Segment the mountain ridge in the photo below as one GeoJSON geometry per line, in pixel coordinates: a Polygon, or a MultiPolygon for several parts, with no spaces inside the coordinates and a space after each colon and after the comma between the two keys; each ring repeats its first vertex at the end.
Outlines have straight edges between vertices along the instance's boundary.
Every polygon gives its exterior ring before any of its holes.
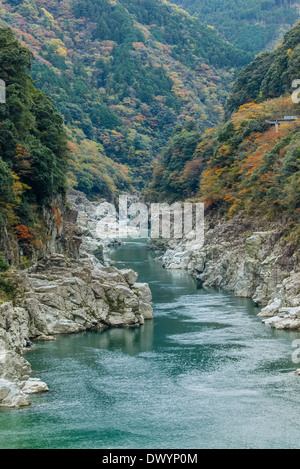
{"type": "Polygon", "coordinates": [[[213,25],[226,39],[240,48],[257,54],[264,50],[271,50],[285,33],[292,27],[300,17],[300,5],[298,1],[280,0],[228,0],[225,2],[222,0],[173,0],[173,3],[183,7],[192,14],[196,14],[201,20],[207,24],[213,25]]]}

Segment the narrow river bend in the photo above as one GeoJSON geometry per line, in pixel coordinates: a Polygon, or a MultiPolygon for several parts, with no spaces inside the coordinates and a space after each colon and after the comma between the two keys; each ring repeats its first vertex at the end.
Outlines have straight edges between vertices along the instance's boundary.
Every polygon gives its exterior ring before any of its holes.
{"type": "Polygon", "coordinates": [[[250,300],[237,298],[227,293],[199,288],[187,272],[167,271],[154,259],[155,255],[147,250],[145,243],[132,242],[117,248],[111,253],[111,258],[117,267],[131,267],[139,273],[139,281],[149,283],[152,290],[155,318],[140,328],[128,329],[110,329],[100,332],[90,332],[60,337],[54,342],[42,343],[26,354],[36,375],[48,384],[52,392],[34,397],[32,407],[19,410],[1,410],[0,415],[0,448],[147,448],[155,449],[246,448],[300,448],[300,379],[293,372],[297,366],[292,363],[292,341],[300,337],[300,333],[273,330],[263,324],[256,316],[259,311],[250,300]]]}

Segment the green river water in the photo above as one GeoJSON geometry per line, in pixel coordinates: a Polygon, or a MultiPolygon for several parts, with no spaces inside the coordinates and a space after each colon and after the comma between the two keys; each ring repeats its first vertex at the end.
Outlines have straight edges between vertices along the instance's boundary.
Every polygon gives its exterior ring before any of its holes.
{"type": "Polygon", "coordinates": [[[300,378],[293,373],[297,366],[292,361],[292,341],[300,337],[300,333],[274,330],[263,324],[257,317],[258,310],[250,300],[237,298],[225,292],[200,288],[186,272],[167,271],[154,259],[155,255],[148,251],[144,243],[132,242],[113,250],[111,258],[117,267],[131,267],[139,273],[139,282],[149,282],[152,291],[155,318],[140,328],[126,329],[108,329],[101,332],[90,332],[60,337],[54,342],[36,344],[35,348],[25,354],[37,376],[48,384],[51,392],[32,397],[32,406],[18,410],[0,410],[0,448],[113,448],[190,449],[213,448],[300,448],[300,378]]]}

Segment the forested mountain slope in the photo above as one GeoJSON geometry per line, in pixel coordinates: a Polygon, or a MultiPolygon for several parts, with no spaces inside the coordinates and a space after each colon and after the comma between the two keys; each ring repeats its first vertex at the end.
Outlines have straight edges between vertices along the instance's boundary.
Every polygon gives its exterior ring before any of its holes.
{"type": "Polygon", "coordinates": [[[299,11],[300,5],[300,1],[288,0],[173,0],[173,3],[183,7],[192,14],[197,14],[202,22],[206,24],[213,25],[226,39],[240,48],[250,52],[258,53],[274,44],[289,28],[293,26],[300,17],[299,11]]]}
{"type": "Polygon", "coordinates": [[[68,155],[66,136],[63,127],[63,122],[52,101],[39,90],[35,88],[28,73],[31,63],[32,56],[29,50],[22,47],[14,37],[10,29],[0,29],[0,60],[1,76],[6,84],[6,104],[1,104],[0,109],[0,149],[1,179],[0,190],[2,195],[1,204],[2,210],[8,212],[14,202],[18,201],[20,214],[26,215],[28,203],[42,205],[58,194],[64,194],[66,187],[65,175],[68,155]]]}
{"type": "Polygon", "coordinates": [[[149,197],[153,200],[168,200],[172,201],[193,198],[204,201],[209,212],[232,218],[242,214],[249,220],[256,216],[274,220],[279,216],[284,216],[297,231],[300,207],[300,124],[299,119],[294,122],[280,125],[278,132],[266,122],[273,114],[284,115],[287,108],[294,114],[300,114],[291,98],[291,79],[297,77],[300,54],[300,24],[286,34],[283,44],[272,53],[258,57],[240,74],[229,102],[232,109],[239,108],[226,123],[208,130],[203,135],[191,128],[177,128],[154,171],[154,178],[149,191],[149,197]]]}
{"type": "Polygon", "coordinates": [[[260,54],[241,72],[234,86],[229,100],[227,106],[229,112],[235,111],[242,105],[250,101],[260,102],[269,98],[279,97],[284,94],[291,94],[293,90],[292,85],[293,80],[299,79],[300,49],[300,22],[285,35],[281,44],[277,46],[274,51],[260,54]]]}
{"type": "MultiPolygon", "coordinates": [[[[37,250],[42,249],[47,237],[44,227],[43,208],[52,206],[58,198],[63,201],[66,190],[66,174],[68,167],[69,152],[62,118],[51,99],[35,87],[28,73],[31,65],[32,54],[16,40],[11,29],[0,29],[0,62],[1,78],[6,82],[6,103],[0,103],[0,251],[3,249],[3,243],[9,239],[11,244],[13,239],[18,242],[24,253],[32,248],[37,250]]],[[[0,273],[3,268],[0,255],[0,273]]]]}
{"type": "Polygon", "coordinates": [[[151,200],[168,200],[173,201],[194,198],[204,201],[207,209],[228,216],[243,212],[249,216],[260,214],[274,216],[279,213],[285,212],[292,216],[296,216],[300,207],[299,185],[300,175],[300,127],[299,122],[281,125],[278,132],[264,121],[275,111],[286,108],[291,102],[290,98],[278,98],[258,104],[253,103],[245,104],[226,124],[202,134],[194,130],[178,129],[164,152],[154,172],[154,178],[150,186],[149,193],[151,200]]]}
{"type": "Polygon", "coordinates": [[[230,86],[237,70],[249,62],[251,57],[223,40],[212,28],[205,26],[185,12],[163,0],[122,0],[115,2],[104,0],[64,0],[60,1],[30,0],[12,0],[1,3],[1,24],[10,26],[24,45],[28,46],[37,58],[33,68],[33,76],[37,85],[55,100],[70,131],[69,137],[73,140],[78,157],[73,162],[72,183],[91,196],[103,191],[109,193],[111,184],[126,188],[126,177],[132,178],[136,187],[141,188],[151,177],[153,160],[171,135],[175,124],[193,119],[201,130],[216,124],[223,117],[223,109],[230,86]],[[112,176],[108,174],[108,183],[99,174],[103,171],[96,161],[107,157],[122,165],[112,176]],[[85,151],[82,141],[88,144],[89,150],[85,151]]]}

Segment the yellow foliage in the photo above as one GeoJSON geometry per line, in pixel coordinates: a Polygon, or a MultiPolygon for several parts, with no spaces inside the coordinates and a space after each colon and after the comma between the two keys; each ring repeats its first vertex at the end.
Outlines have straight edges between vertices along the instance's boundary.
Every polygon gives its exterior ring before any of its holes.
{"type": "Polygon", "coordinates": [[[13,191],[16,198],[15,200],[17,204],[19,204],[21,199],[20,200],[20,196],[27,190],[29,190],[32,188],[26,184],[21,182],[19,177],[16,173],[12,172],[13,180],[14,178],[13,187],[13,191]]]}
{"type": "Polygon", "coordinates": [[[54,21],[53,15],[46,10],[45,8],[41,8],[41,9],[43,12],[46,18],[50,20],[50,21],[54,21]]]}
{"type": "Polygon", "coordinates": [[[205,133],[210,133],[214,131],[215,129],[216,128],[211,128],[206,130],[205,129],[205,133]]]}
{"type": "Polygon", "coordinates": [[[67,49],[65,45],[60,39],[57,38],[53,39],[55,38],[51,39],[50,44],[53,48],[54,47],[55,52],[64,57],[68,56],[67,55],[67,49]]]}

